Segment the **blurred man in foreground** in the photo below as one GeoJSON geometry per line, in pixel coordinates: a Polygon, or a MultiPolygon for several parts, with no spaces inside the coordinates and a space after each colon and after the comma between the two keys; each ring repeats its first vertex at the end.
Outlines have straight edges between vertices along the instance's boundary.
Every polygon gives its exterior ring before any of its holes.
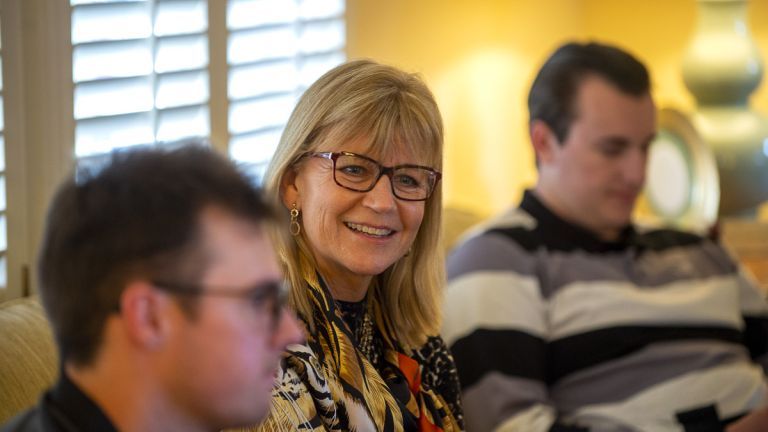
{"type": "Polygon", "coordinates": [[[96,174],[81,173],[63,184],[52,202],[39,258],[41,296],[52,327],[63,364],[59,382],[43,396],[38,406],[8,423],[2,431],[210,431],[256,423],[266,415],[278,360],[286,345],[303,340],[295,318],[284,307],[282,276],[264,226],[273,222],[272,210],[248,181],[230,162],[201,146],[187,146],[176,150],[144,149],[115,153],[109,165],[96,174]]]}

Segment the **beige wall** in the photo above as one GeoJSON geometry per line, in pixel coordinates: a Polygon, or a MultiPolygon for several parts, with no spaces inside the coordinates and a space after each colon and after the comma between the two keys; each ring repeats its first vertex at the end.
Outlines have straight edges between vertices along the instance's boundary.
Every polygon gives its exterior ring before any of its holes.
{"type": "MultiPolygon", "coordinates": [[[[349,58],[368,57],[421,73],[435,93],[446,123],[445,180],[445,205],[469,210],[483,216],[489,216],[517,202],[524,188],[534,183],[536,175],[527,136],[525,100],[534,72],[549,53],[564,40],[592,38],[621,45],[645,60],[653,75],[655,96],[659,105],[693,109],[693,101],[682,83],[680,61],[697,22],[695,0],[388,0],[351,0],[347,3],[348,53],[349,58]]],[[[752,0],[749,9],[751,31],[764,59],[768,62],[768,0],[752,0]]],[[[768,84],[763,84],[753,96],[753,106],[768,114],[768,84]]]]}

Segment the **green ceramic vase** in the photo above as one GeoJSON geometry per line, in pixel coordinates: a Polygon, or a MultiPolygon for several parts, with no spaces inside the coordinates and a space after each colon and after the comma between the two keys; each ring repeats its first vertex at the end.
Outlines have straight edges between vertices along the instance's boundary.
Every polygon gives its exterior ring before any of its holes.
{"type": "Polygon", "coordinates": [[[750,36],[746,20],[747,0],[698,0],[698,28],[689,46],[683,62],[683,76],[685,84],[697,100],[697,110],[690,116],[696,129],[715,154],[720,180],[721,199],[719,211],[721,215],[753,215],[758,205],[768,199],[768,119],[749,107],[749,96],[759,85],[762,77],[763,67],[758,51],[750,36]]]}

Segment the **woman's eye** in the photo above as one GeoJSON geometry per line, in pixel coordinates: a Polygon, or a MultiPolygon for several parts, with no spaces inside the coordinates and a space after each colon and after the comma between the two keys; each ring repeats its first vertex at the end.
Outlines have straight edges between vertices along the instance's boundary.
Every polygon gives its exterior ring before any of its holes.
{"type": "Polygon", "coordinates": [[[358,176],[363,176],[368,174],[368,170],[364,167],[355,165],[351,165],[349,166],[345,166],[340,168],[340,169],[344,174],[358,176]]]}
{"type": "Polygon", "coordinates": [[[411,176],[407,175],[397,175],[396,180],[397,184],[404,187],[414,188],[419,187],[420,183],[417,179],[411,176]]]}

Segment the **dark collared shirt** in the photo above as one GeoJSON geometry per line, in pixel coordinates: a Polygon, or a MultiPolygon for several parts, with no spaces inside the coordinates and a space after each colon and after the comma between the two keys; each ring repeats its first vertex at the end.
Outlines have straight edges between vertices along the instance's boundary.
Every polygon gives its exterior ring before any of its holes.
{"type": "Polygon", "coordinates": [[[86,395],[62,372],[61,377],[57,384],[44,395],[37,406],[12,420],[1,428],[0,432],[24,431],[35,432],[39,431],[48,432],[83,432],[87,431],[112,432],[117,430],[99,407],[86,395]]]}

